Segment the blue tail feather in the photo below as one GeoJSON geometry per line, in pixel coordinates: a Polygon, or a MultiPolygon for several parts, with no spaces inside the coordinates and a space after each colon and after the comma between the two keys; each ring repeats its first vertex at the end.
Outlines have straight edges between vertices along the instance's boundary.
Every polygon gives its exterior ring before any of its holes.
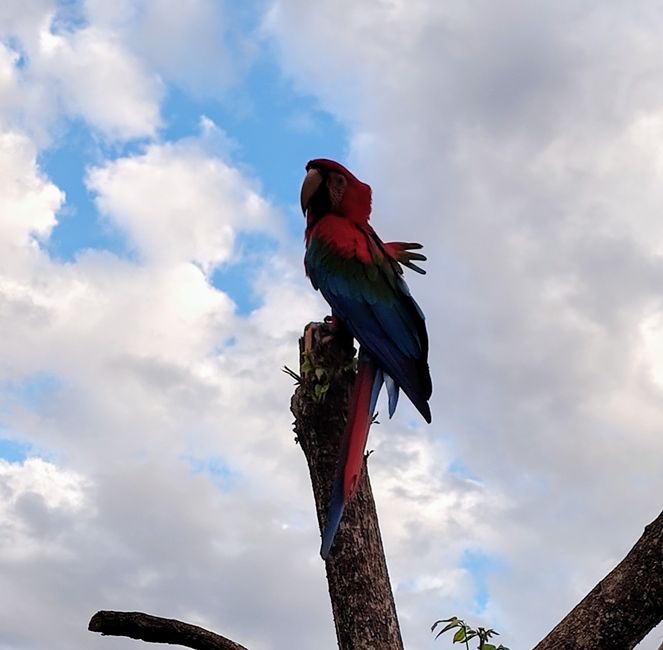
{"type": "Polygon", "coordinates": [[[399,396],[399,386],[395,382],[391,376],[385,372],[384,375],[384,383],[385,383],[388,395],[388,400],[389,404],[388,409],[390,418],[392,417],[395,411],[398,402],[399,396]]]}
{"type": "Polygon", "coordinates": [[[322,559],[326,560],[329,554],[341,521],[343,514],[345,505],[343,501],[343,472],[339,471],[336,476],[332,490],[330,501],[327,513],[327,521],[323,533],[320,554],[322,559]]]}
{"type": "Polygon", "coordinates": [[[372,388],[368,412],[369,412],[369,417],[373,417],[375,413],[375,410],[380,391],[384,382],[385,377],[389,377],[379,368],[377,368],[372,388]]]}

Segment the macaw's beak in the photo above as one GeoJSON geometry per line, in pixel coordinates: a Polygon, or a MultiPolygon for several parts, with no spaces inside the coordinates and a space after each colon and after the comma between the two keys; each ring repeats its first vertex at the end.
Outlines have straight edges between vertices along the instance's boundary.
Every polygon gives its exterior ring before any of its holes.
{"type": "Polygon", "coordinates": [[[324,179],[321,172],[316,169],[309,169],[301,187],[300,200],[302,211],[305,216],[310,201],[313,196],[324,179]]]}

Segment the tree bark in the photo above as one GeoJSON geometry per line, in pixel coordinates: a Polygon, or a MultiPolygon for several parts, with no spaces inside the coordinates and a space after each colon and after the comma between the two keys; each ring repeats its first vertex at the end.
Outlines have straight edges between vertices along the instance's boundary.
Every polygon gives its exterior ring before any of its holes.
{"type": "MultiPolygon", "coordinates": [[[[328,584],[339,648],[343,650],[402,650],[403,646],[379,529],[378,520],[367,471],[365,467],[357,494],[347,508],[326,565],[328,584]]],[[[295,417],[295,432],[308,463],[320,530],[324,527],[328,503],[339,454],[340,439],[344,430],[350,391],[354,382],[354,351],[351,338],[343,332],[335,331],[326,323],[311,323],[306,328],[300,343],[300,379],[291,402],[291,409],[295,417]]]]}
{"type": "Polygon", "coordinates": [[[197,626],[172,619],[158,617],[138,612],[129,612],[107,611],[102,610],[93,615],[88,626],[89,630],[103,635],[124,636],[149,642],[175,644],[199,650],[247,650],[246,648],[224,637],[197,626]]]}
{"type": "Polygon", "coordinates": [[[603,579],[586,596],[533,650],[632,650],[663,618],[663,512],[652,523],[645,527],[644,533],[624,559],[603,579]]]}

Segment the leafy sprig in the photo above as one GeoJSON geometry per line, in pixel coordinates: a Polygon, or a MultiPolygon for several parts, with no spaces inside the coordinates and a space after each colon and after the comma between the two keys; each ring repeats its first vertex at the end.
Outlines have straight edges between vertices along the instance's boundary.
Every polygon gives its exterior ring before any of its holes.
{"type": "Polygon", "coordinates": [[[477,650],[508,650],[510,649],[502,645],[497,646],[489,642],[490,638],[500,634],[494,630],[489,628],[478,627],[475,629],[466,624],[463,620],[453,615],[453,617],[436,621],[430,629],[433,633],[439,625],[446,624],[436,635],[436,639],[447,631],[456,630],[452,639],[452,644],[461,643],[465,643],[466,650],[470,650],[469,642],[475,638],[478,642],[477,650]]]}

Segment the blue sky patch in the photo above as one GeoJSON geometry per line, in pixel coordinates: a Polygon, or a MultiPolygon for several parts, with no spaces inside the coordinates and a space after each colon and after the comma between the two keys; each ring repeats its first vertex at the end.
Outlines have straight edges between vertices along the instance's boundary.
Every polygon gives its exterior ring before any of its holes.
{"type": "Polygon", "coordinates": [[[264,51],[262,57],[250,70],[241,87],[222,101],[214,99],[197,99],[176,88],[171,88],[163,105],[162,114],[166,123],[162,138],[170,141],[198,135],[200,116],[205,115],[223,130],[234,144],[229,153],[233,163],[249,175],[260,179],[261,189],[267,199],[281,206],[297,204],[299,187],[304,173],[305,164],[309,159],[322,156],[342,159],[347,148],[348,136],[342,125],[329,114],[319,109],[314,99],[294,92],[292,84],[269,59],[264,51]]]}
{"type": "Polygon", "coordinates": [[[78,253],[88,249],[95,249],[109,251],[121,257],[132,258],[131,250],[123,233],[97,212],[93,195],[85,185],[86,169],[95,164],[101,164],[105,158],[98,142],[82,121],[76,120],[68,124],[65,132],[59,137],[51,148],[41,153],[38,163],[54,184],[65,192],[66,200],[57,217],[57,223],[46,245],[49,254],[56,260],[68,262],[73,261],[78,253]]]}
{"type": "Polygon", "coordinates": [[[24,406],[31,410],[36,410],[43,406],[45,400],[51,397],[55,391],[59,389],[61,383],[57,376],[46,372],[38,372],[26,377],[19,382],[3,385],[0,387],[5,394],[18,401],[24,406]]]}
{"type": "Polygon", "coordinates": [[[480,482],[479,476],[473,473],[463,461],[459,459],[454,459],[448,466],[448,472],[453,475],[459,478],[469,480],[476,482],[480,482]]]}
{"type": "Polygon", "coordinates": [[[51,398],[61,386],[61,382],[55,375],[41,371],[28,376],[19,381],[11,383],[7,382],[0,384],[3,408],[0,408],[0,458],[10,462],[21,462],[31,455],[35,455],[32,445],[22,440],[22,436],[14,434],[7,424],[7,420],[13,408],[21,408],[38,413],[44,406],[47,400],[51,398]]]}
{"type": "Polygon", "coordinates": [[[184,454],[179,458],[186,463],[193,474],[204,474],[208,476],[217,487],[220,490],[224,492],[229,491],[239,482],[240,475],[232,471],[225,461],[220,456],[201,457],[188,454],[184,454]]]}
{"type": "Polygon", "coordinates": [[[237,312],[241,315],[247,315],[261,304],[260,298],[253,289],[256,276],[263,263],[264,258],[272,255],[277,249],[277,242],[270,237],[253,233],[241,233],[236,237],[235,248],[237,261],[222,265],[213,272],[211,280],[213,286],[229,295],[237,307],[237,312]]]}
{"type": "Polygon", "coordinates": [[[24,461],[30,455],[31,445],[27,443],[14,440],[13,439],[0,437],[0,459],[4,460],[11,463],[19,463],[24,461]]]}
{"type": "Polygon", "coordinates": [[[481,614],[486,609],[490,596],[488,582],[488,574],[501,570],[504,566],[502,561],[494,555],[490,555],[478,550],[468,549],[464,551],[461,561],[461,567],[469,573],[473,581],[474,587],[474,614],[481,614]]]}
{"type": "MultiPolygon", "coordinates": [[[[286,215],[287,235],[301,240],[303,225],[298,209],[298,191],[307,161],[315,157],[343,158],[348,142],[347,133],[343,126],[329,114],[319,109],[314,98],[295,93],[293,86],[263,50],[241,85],[223,99],[197,98],[171,85],[160,109],[165,125],[159,134],[158,141],[169,142],[201,137],[201,116],[211,119],[227,135],[226,151],[212,151],[255,180],[260,192],[286,215]]],[[[135,260],[135,254],[125,234],[97,211],[93,195],[84,184],[87,170],[124,156],[141,154],[148,141],[138,140],[107,145],[80,119],[65,121],[51,148],[40,154],[39,163],[45,173],[66,195],[66,202],[57,217],[58,222],[45,246],[52,258],[64,262],[73,262],[78,254],[89,249],[108,251],[124,259],[135,260]]],[[[270,238],[251,235],[237,237],[239,262],[221,268],[213,274],[213,284],[230,295],[244,316],[259,305],[259,299],[251,291],[252,271],[260,266],[260,254],[278,247],[270,238]]],[[[61,11],[74,26],[77,19],[69,15],[68,3],[63,3],[61,11]]]]}

